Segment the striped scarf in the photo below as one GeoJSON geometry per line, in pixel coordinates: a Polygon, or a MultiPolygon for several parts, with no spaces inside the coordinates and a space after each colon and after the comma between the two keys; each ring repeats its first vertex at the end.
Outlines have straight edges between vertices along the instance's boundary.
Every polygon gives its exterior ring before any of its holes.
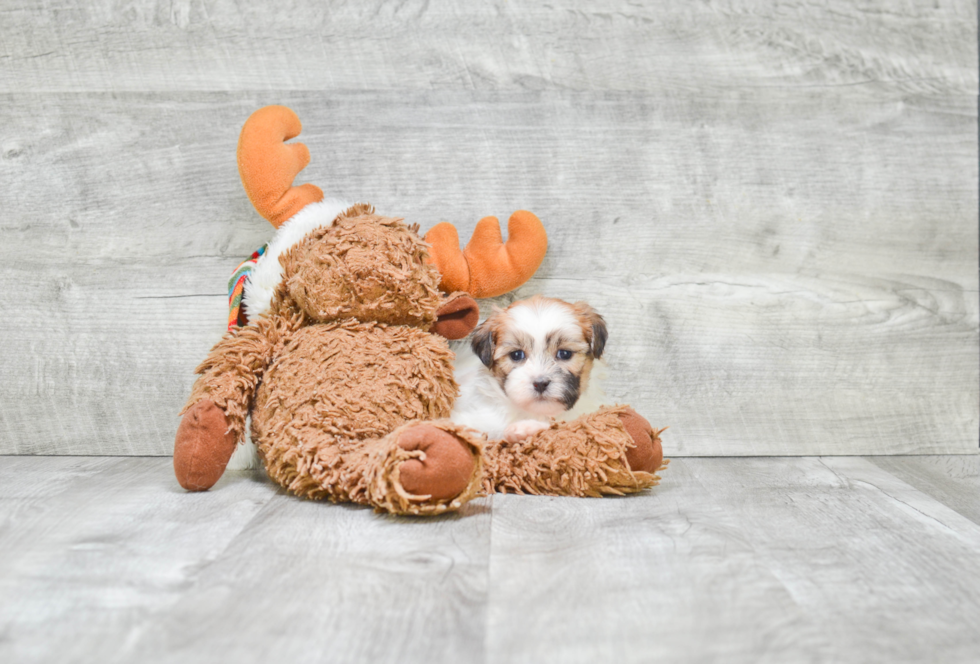
{"type": "Polygon", "coordinates": [[[228,329],[230,330],[239,326],[238,322],[245,283],[248,276],[252,271],[258,259],[267,251],[268,243],[253,253],[235,269],[229,281],[229,308],[228,329]]]}

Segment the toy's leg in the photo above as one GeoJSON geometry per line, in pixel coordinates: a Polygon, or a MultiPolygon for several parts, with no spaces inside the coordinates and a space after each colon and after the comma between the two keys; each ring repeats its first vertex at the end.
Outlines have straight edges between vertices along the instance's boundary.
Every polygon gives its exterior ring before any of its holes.
{"type": "MultiPolygon", "coordinates": [[[[402,514],[436,514],[457,509],[477,494],[482,476],[482,439],[475,432],[445,420],[408,423],[384,437],[360,440],[338,439],[318,428],[309,427],[277,442],[261,444],[260,449],[270,476],[291,491],[301,496],[367,504],[388,512],[402,514]]],[[[260,434],[259,439],[270,440],[265,434],[260,434]]]]}
{"type": "Polygon", "coordinates": [[[229,429],[229,424],[224,412],[208,399],[204,399],[195,403],[185,411],[176,434],[173,459],[175,474],[181,486],[190,491],[202,491],[211,488],[221,476],[236,446],[236,434],[229,429]]]}
{"type": "Polygon", "coordinates": [[[658,435],[645,420],[627,406],[606,407],[570,422],[555,423],[549,428],[516,443],[494,441],[488,444],[486,451],[487,470],[483,485],[485,491],[577,496],[592,496],[633,493],[658,484],[660,478],[653,473],[662,468],[662,449],[658,435]]]}
{"type": "Polygon", "coordinates": [[[250,404],[269,357],[273,344],[283,333],[275,325],[286,326],[280,320],[263,320],[260,325],[249,326],[233,333],[229,332],[216,344],[195,371],[201,375],[195,382],[182,414],[187,413],[201,401],[209,401],[221,411],[227,419],[227,427],[233,432],[236,443],[243,437],[250,404]]]}

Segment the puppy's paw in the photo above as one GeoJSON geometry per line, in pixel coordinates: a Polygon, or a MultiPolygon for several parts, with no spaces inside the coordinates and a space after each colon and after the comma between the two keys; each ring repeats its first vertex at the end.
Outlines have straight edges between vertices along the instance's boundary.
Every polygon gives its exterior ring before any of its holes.
{"type": "Polygon", "coordinates": [[[522,420],[513,423],[506,428],[504,434],[505,439],[509,442],[514,443],[518,442],[538,432],[549,428],[550,423],[533,420],[522,420]]]}

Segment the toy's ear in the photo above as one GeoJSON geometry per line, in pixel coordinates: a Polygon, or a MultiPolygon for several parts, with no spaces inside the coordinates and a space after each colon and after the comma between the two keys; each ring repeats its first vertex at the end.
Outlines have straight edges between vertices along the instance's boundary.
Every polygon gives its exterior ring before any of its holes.
{"type": "Polygon", "coordinates": [[[479,319],[479,307],[476,301],[465,293],[455,293],[450,295],[437,311],[437,320],[433,325],[430,331],[451,340],[456,340],[464,338],[477,326],[479,319]]]}
{"type": "Polygon", "coordinates": [[[460,251],[458,233],[453,225],[443,222],[430,229],[425,238],[431,245],[430,260],[439,270],[442,277],[440,288],[445,291],[464,290],[478,298],[496,297],[512,290],[526,282],[540,266],[547,249],[547,234],[540,220],[531,212],[520,210],[511,215],[508,224],[508,240],[504,244],[497,217],[486,217],[478,223],[464,251],[460,251]]]}

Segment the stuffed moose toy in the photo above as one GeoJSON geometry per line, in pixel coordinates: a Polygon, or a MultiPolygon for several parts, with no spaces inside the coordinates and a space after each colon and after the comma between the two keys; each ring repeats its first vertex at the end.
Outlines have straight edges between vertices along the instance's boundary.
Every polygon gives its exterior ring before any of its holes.
{"type": "Polygon", "coordinates": [[[251,434],[269,476],[296,496],[359,503],[398,514],[436,514],[456,509],[480,492],[509,491],[556,495],[594,496],[635,492],[657,484],[663,457],[658,432],[629,407],[606,407],[571,422],[560,422],[516,444],[490,440],[448,419],[457,391],[448,339],[463,339],[478,324],[479,310],[473,297],[491,297],[511,291],[532,276],[542,261],[548,241],[542,224],[532,213],[520,211],[510,217],[508,242],[503,243],[496,218],[482,219],[465,250],[460,252],[457,231],[448,223],[437,224],[423,241],[414,227],[376,213],[371,205],[325,200],[319,187],[291,184],[311,158],[303,143],[284,143],[300,134],[300,119],[288,108],[272,105],[256,111],[243,126],[238,147],[239,172],[250,201],[278,230],[246,282],[242,316],[203,361],[176,434],[174,464],[178,482],[189,491],[207,490],[220,478],[251,417],[251,434]]]}

